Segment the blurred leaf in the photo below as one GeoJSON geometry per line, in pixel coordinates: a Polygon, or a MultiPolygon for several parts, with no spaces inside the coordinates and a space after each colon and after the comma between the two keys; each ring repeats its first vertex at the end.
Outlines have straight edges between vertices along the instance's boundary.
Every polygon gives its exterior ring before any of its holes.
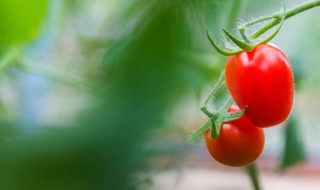
{"type": "MultiPolygon", "coordinates": [[[[141,0],[134,0],[128,9],[121,10],[124,16],[113,21],[120,25],[115,28],[111,27],[106,33],[110,30],[118,32],[106,49],[105,56],[100,65],[99,81],[94,80],[89,82],[102,84],[101,88],[108,89],[106,94],[90,97],[90,109],[83,110],[74,126],[66,126],[56,130],[48,130],[48,128],[39,128],[38,133],[26,135],[16,136],[14,141],[8,142],[1,148],[0,161],[1,176],[0,189],[47,189],[108,189],[112,190],[137,189],[134,185],[133,176],[142,170],[139,163],[145,162],[148,156],[141,152],[140,145],[150,140],[155,129],[161,127],[166,117],[181,99],[191,93],[194,88],[203,86],[207,82],[206,77],[215,77],[204,67],[198,70],[197,62],[181,55],[181,52],[199,52],[205,49],[205,33],[201,33],[204,27],[197,16],[190,11],[199,6],[184,0],[159,0],[155,1],[141,0]]],[[[204,61],[200,64],[218,64],[214,61],[209,62],[204,61]]]]}
{"type": "Polygon", "coordinates": [[[26,1],[22,0],[1,0],[0,7],[0,44],[5,44],[25,42],[30,40],[34,38],[38,34],[40,27],[41,22],[43,21],[46,14],[48,4],[48,0],[30,0],[26,1]]]}
{"type": "Polygon", "coordinates": [[[297,118],[293,113],[288,120],[287,122],[287,126],[285,128],[285,134],[284,132],[285,138],[285,142],[281,165],[280,168],[282,170],[286,169],[298,163],[306,158],[304,146],[304,144],[302,140],[302,136],[299,130],[301,126],[297,118]]]}

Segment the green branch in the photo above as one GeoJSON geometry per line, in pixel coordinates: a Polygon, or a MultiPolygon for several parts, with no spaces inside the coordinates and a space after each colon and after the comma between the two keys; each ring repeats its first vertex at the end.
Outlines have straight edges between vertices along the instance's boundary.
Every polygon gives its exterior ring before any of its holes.
{"type": "MultiPolygon", "coordinates": [[[[253,33],[251,36],[251,38],[257,38],[268,30],[280,23],[283,13],[282,12],[278,12],[270,16],[261,17],[251,21],[245,23],[238,27],[238,30],[242,30],[247,27],[263,21],[272,20],[261,28],[253,33]]],[[[288,10],[285,15],[285,19],[287,19],[293,16],[310,9],[315,7],[320,6],[320,0],[313,0],[296,6],[288,10]]]]}
{"type": "Polygon", "coordinates": [[[218,90],[224,81],[224,78],[225,74],[224,70],[223,70],[220,75],[217,82],[215,84],[210,93],[205,100],[203,106],[201,107],[207,107],[207,106],[209,102],[216,94],[218,90]]]}
{"type": "Polygon", "coordinates": [[[254,189],[255,190],[261,190],[261,189],[258,176],[258,171],[255,163],[252,164],[247,166],[246,169],[247,173],[249,176],[252,183],[252,185],[254,189]]]}

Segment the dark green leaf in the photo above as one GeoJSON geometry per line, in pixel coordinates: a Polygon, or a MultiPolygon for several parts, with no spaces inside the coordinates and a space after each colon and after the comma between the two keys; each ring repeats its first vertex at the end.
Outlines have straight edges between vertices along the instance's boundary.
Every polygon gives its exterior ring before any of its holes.
{"type": "Polygon", "coordinates": [[[299,130],[301,126],[298,120],[295,115],[292,115],[287,122],[287,127],[286,125],[284,133],[285,137],[285,144],[280,169],[283,170],[288,168],[298,163],[306,158],[304,144],[302,138],[302,136],[299,130]]]}

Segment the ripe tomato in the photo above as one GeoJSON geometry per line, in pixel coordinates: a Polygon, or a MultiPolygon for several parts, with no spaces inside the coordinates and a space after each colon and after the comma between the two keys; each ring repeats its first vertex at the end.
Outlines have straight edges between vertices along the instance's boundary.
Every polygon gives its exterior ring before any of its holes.
{"type": "Polygon", "coordinates": [[[245,113],[249,120],[256,125],[262,127],[269,127],[281,123],[287,118],[291,111],[293,102],[294,90],[294,84],[292,68],[285,54],[276,46],[269,44],[262,44],[255,47],[251,52],[244,51],[236,55],[230,57],[227,61],[225,72],[226,83],[231,95],[239,107],[242,109],[246,106],[248,107],[245,113]]]}
{"type": "MultiPolygon", "coordinates": [[[[209,130],[204,133],[204,136],[208,150],[214,159],[223,164],[230,166],[244,166],[249,164],[253,162],[258,158],[261,153],[263,149],[265,140],[264,137],[264,133],[263,129],[253,124],[243,115],[240,119],[229,122],[222,125],[220,133],[217,139],[212,139],[209,130]]],[[[239,107],[233,106],[229,110],[229,112],[233,112],[240,111],[239,107]]]]}
{"type": "Polygon", "coordinates": [[[38,32],[41,22],[44,18],[46,13],[47,7],[47,0],[1,0],[0,5],[0,44],[7,44],[23,42],[28,41],[34,38],[38,32]]]}

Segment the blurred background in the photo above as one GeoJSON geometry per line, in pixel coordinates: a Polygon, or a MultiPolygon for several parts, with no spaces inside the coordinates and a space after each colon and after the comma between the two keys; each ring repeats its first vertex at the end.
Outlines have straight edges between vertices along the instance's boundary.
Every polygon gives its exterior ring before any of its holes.
{"type": "MultiPolygon", "coordinates": [[[[135,189],[168,190],[227,190],[252,189],[244,168],[233,168],[222,165],[213,160],[206,150],[203,140],[189,144],[185,142],[188,136],[206,122],[206,118],[198,109],[224,67],[226,57],[218,54],[210,45],[205,35],[206,25],[214,38],[221,42],[224,38],[221,34],[222,27],[234,32],[237,24],[262,16],[271,14],[282,9],[282,1],[230,0],[90,0],[1,0],[0,5],[0,178],[0,189],[106,189],[110,190],[135,189]]],[[[266,144],[263,154],[257,162],[263,189],[320,189],[320,164],[320,128],[319,107],[320,77],[319,72],[320,8],[315,8],[286,20],[280,32],[272,42],[286,52],[294,68],[296,89],[294,107],[290,118],[283,125],[266,129],[266,144]]],[[[290,8],[306,1],[292,0],[285,3],[290,8]]],[[[260,25],[254,25],[251,30],[257,29],[260,25]]],[[[222,92],[216,101],[224,97],[222,92]]]]}

